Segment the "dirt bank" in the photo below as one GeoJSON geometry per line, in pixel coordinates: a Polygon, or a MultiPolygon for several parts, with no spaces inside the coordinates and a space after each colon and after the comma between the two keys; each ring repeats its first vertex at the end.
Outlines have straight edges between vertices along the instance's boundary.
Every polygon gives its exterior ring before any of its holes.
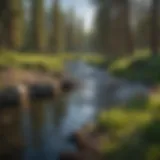
{"type": "Polygon", "coordinates": [[[12,86],[20,84],[26,84],[43,83],[52,83],[65,77],[64,73],[58,73],[54,71],[52,72],[44,72],[36,70],[30,70],[10,68],[7,68],[0,71],[0,87],[8,86],[12,86]]]}
{"type": "MultiPolygon", "coordinates": [[[[22,150],[25,145],[25,144],[23,140],[23,135],[21,129],[21,114],[23,106],[20,107],[7,109],[0,110],[0,159],[4,154],[4,158],[5,157],[13,154],[13,150],[20,151],[18,150],[22,150]]],[[[61,80],[66,79],[70,78],[69,77],[63,73],[51,72],[44,72],[36,70],[19,69],[11,68],[7,68],[0,71],[0,89],[2,89],[7,86],[15,86],[21,84],[27,84],[25,85],[34,84],[41,84],[43,83],[48,84],[52,84],[57,86],[57,89],[60,88],[60,84],[61,80]]],[[[56,90],[56,94],[60,92],[56,90]]]]}

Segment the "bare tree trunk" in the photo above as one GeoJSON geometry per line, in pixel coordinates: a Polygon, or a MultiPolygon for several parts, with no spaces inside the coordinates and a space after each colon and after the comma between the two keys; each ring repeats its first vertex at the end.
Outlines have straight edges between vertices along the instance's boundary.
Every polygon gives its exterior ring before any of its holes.
{"type": "Polygon", "coordinates": [[[130,21],[130,7],[129,0],[124,0],[124,22],[125,34],[126,40],[127,54],[133,54],[134,50],[133,41],[132,33],[130,23],[129,19],[130,21]]]}
{"type": "Polygon", "coordinates": [[[113,56],[109,53],[111,52],[110,41],[110,32],[111,24],[110,26],[111,20],[110,22],[111,18],[110,20],[111,6],[112,2],[113,1],[109,0],[107,1],[106,1],[99,5],[97,16],[97,22],[96,20],[97,26],[97,32],[98,46],[97,46],[99,51],[103,54],[109,56],[113,56]]]}
{"type": "Polygon", "coordinates": [[[8,45],[8,21],[9,9],[8,5],[9,1],[7,0],[2,0],[2,2],[0,2],[0,39],[1,37],[0,42],[0,47],[7,47],[8,45]]]}
{"type": "Polygon", "coordinates": [[[159,6],[160,1],[158,0],[152,0],[151,16],[151,49],[152,55],[157,55],[159,50],[158,48],[159,44],[159,31],[158,20],[158,16],[159,10],[158,12],[159,6]]]}
{"type": "Polygon", "coordinates": [[[112,4],[112,2],[113,1],[110,0],[106,1],[104,5],[106,6],[106,15],[104,15],[105,17],[105,21],[106,25],[105,28],[106,26],[105,32],[104,36],[105,34],[105,43],[104,48],[105,46],[105,52],[108,53],[109,53],[109,54],[106,54],[111,57],[112,57],[112,54],[110,54],[110,39],[110,35],[109,37],[110,33],[109,35],[110,31],[110,26],[111,28],[110,23],[111,22],[110,15],[111,11],[110,8],[112,4]]]}
{"type": "Polygon", "coordinates": [[[32,19],[31,23],[32,27],[31,32],[31,43],[30,43],[32,50],[40,52],[43,52],[45,50],[46,44],[46,37],[45,30],[44,26],[45,28],[45,23],[44,19],[45,21],[44,12],[44,0],[32,0],[32,19]]]}

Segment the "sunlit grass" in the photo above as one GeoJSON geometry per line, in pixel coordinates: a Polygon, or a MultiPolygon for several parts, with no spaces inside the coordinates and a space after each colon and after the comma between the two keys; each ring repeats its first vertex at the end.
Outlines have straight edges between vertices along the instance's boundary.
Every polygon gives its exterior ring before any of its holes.
{"type": "Polygon", "coordinates": [[[129,66],[133,60],[133,58],[131,57],[123,57],[125,58],[118,59],[114,61],[113,60],[113,64],[112,62],[110,66],[109,67],[110,72],[111,71],[118,68],[119,69],[123,69],[129,66]]]}
{"type": "Polygon", "coordinates": [[[133,56],[135,58],[145,58],[149,56],[151,56],[151,51],[148,49],[142,49],[140,50],[136,50],[133,56]]]}
{"type": "Polygon", "coordinates": [[[158,110],[159,109],[160,111],[160,93],[153,93],[155,94],[151,94],[149,98],[148,109],[151,110],[158,110]]]}
{"type": "Polygon", "coordinates": [[[142,60],[147,58],[151,55],[149,49],[145,49],[141,50],[136,50],[134,54],[129,56],[121,57],[112,62],[109,69],[111,71],[115,69],[124,69],[128,67],[131,63],[137,60],[143,59],[142,60]]]}
{"type": "Polygon", "coordinates": [[[25,66],[27,64],[35,68],[40,65],[47,70],[51,70],[62,71],[64,68],[64,63],[69,60],[84,60],[84,61],[97,63],[97,62],[101,61],[101,56],[95,55],[96,56],[92,56],[88,54],[84,54],[68,53],[50,54],[44,53],[45,54],[33,53],[27,53],[9,52],[10,51],[1,53],[0,58],[0,65],[3,66],[7,66],[16,67],[20,68],[25,66]]]}
{"type": "Polygon", "coordinates": [[[139,127],[147,123],[151,120],[152,116],[151,115],[148,111],[143,111],[127,110],[118,109],[114,109],[112,110],[102,114],[99,119],[99,122],[102,124],[108,129],[114,130],[114,133],[118,135],[124,134],[128,134],[128,132],[133,130],[137,127],[139,127]]]}

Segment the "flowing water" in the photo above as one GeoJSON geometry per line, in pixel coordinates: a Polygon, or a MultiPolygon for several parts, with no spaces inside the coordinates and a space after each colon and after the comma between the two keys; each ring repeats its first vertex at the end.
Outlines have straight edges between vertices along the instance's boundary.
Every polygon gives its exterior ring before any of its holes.
{"type": "Polygon", "coordinates": [[[82,87],[65,97],[60,100],[46,102],[42,104],[38,104],[31,107],[33,108],[32,113],[24,111],[23,118],[23,128],[26,145],[24,156],[24,160],[58,160],[59,153],[65,151],[76,150],[75,146],[69,143],[68,138],[73,132],[79,129],[84,125],[89,122],[93,122],[99,110],[118,104],[122,104],[132,97],[138,93],[143,94],[143,95],[147,93],[147,89],[139,84],[132,84],[128,82],[123,80],[119,80],[114,78],[104,71],[89,66],[83,62],[78,61],[76,62],[71,62],[66,65],[66,72],[76,78],[82,83],[82,87]]]}

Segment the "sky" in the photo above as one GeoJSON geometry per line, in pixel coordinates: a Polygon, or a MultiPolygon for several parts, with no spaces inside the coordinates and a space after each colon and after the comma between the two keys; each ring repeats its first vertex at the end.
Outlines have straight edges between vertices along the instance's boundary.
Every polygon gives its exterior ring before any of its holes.
{"type": "MultiPolygon", "coordinates": [[[[69,8],[74,7],[78,16],[82,17],[84,20],[84,26],[86,31],[89,31],[92,27],[92,25],[95,13],[95,9],[93,5],[89,2],[92,0],[60,0],[61,2],[61,4],[64,10],[71,9],[69,8]]],[[[51,6],[51,3],[54,1],[52,0],[46,0],[46,4],[47,6],[51,6]]]]}

